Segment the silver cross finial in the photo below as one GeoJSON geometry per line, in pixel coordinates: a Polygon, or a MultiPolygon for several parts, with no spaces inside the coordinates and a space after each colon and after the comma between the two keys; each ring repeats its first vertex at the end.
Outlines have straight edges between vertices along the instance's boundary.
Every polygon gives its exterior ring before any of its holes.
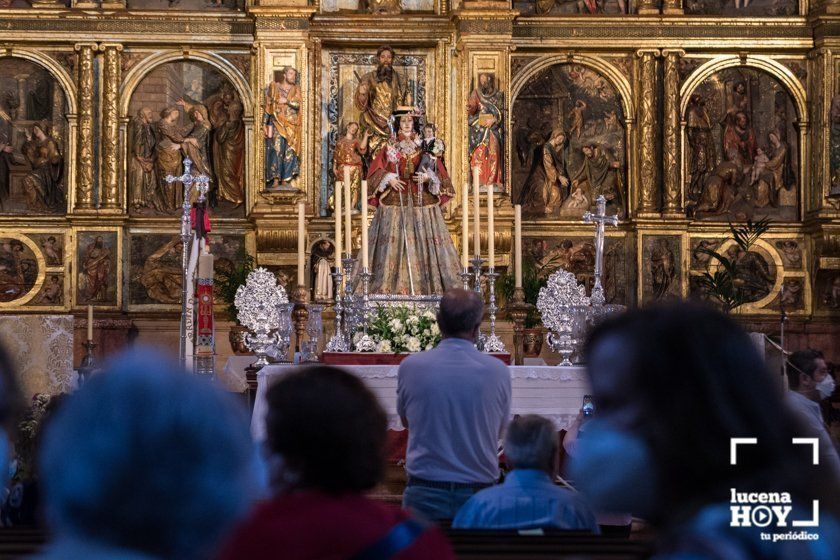
{"type": "Polygon", "coordinates": [[[601,277],[603,273],[603,257],[604,247],[605,225],[617,226],[619,222],[618,215],[606,216],[606,200],[603,195],[599,195],[596,200],[596,214],[588,211],[583,214],[583,221],[586,223],[594,223],[596,226],[595,239],[595,275],[594,282],[590,298],[592,304],[596,306],[604,305],[605,301],[604,293],[601,281],[601,277]]]}

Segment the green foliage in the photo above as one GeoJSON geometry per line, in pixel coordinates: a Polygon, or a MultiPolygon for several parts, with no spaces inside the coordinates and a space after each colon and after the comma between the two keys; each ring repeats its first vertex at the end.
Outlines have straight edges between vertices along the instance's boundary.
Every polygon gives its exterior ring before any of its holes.
{"type": "MultiPolygon", "coordinates": [[[[536,302],[541,288],[546,285],[548,276],[557,268],[559,257],[554,257],[545,261],[537,261],[532,255],[523,255],[522,270],[522,280],[525,302],[533,306],[526,317],[524,324],[525,328],[533,328],[541,325],[541,316],[536,307],[536,302]]],[[[499,279],[497,285],[499,292],[507,302],[511,301],[515,288],[515,277],[513,269],[510,267],[499,279]]]]}
{"type": "MultiPolygon", "coordinates": [[[[367,332],[377,344],[377,352],[385,353],[416,352],[433,348],[441,339],[441,334],[437,324],[435,312],[429,309],[421,309],[414,306],[402,305],[380,306],[369,317],[367,332]]],[[[353,337],[354,347],[363,333],[360,327],[353,337]]]]}
{"type": "MultiPolygon", "coordinates": [[[[729,258],[712,249],[703,248],[699,251],[708,255],[720,265],[713,273],[705,272],[699,279],[699,284],[706,294],[718,302],[728,314],[749,301],[747,288],[739,278],[739,264],[737,260],[729,258]]],[[[736,226],[730,222],[729,227],[733,241],[746,254],[759,238],[769,230],[771,222],[767,217],[756,222],[749,220],[744,225],[736,226]]]]}
{"type": "Polygon", "coordinates": [[[240,324],[237,318],[237,310],[234,304],[236,293],[239,287],[245,284],[248,276],[255,268],[256,263],[255,258],[243,248],[237,253],[234,268],[231,270],[219,270],[216,274],[216,290],[218,295],[226,305],[225,310],[229,320],[234,322],[238,325],[240,324]]]}

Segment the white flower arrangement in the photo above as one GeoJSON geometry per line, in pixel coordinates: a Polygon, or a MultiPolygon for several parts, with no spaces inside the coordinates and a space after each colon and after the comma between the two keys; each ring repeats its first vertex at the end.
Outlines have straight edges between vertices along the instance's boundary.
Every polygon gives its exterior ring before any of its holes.
{"type": "MultiPolygon", "coordinates": [[[[434,311],[410,305],[390,305],[378,307],[375,311],[370,313],[367,332],[376,344],[376,352],[383,353],[412,353],[434,348],[441,339],[441,335],[434,311]]],[[[361,330],[354,334],[353,340],[356,350],[360,351],[357,345],[361,337],[361,330]]]]}

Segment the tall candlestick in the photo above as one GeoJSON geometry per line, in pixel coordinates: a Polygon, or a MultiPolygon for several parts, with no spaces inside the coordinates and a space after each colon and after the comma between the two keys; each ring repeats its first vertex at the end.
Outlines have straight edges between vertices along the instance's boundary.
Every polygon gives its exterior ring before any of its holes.
{"type": "Polygon", "coordinates": [[[305,254],[306,248],[305,221],[305,202],[301,200],[298,204],[298,237],[297,282],[298,286],[305,286],[305,254]]]}
{"type": "Polygon", "coordinates": [[[334,206],[335,228],[334,236],[335,248],[335,268],[340,271],[342,267],[341,259],[342,257],[343,244],[342,239],[342,226],[341,222],[342,216],[342,193],[343,187],[341,181],[336,181],[334,188],[334,206]]]}
{"type": "Polygon", "coordinates": [[[353,208],[351,191],[350,168],[346,165],[343,169],[344,173],[344,191],[345,213],[345,241],[346,247],[345,251],[348,257],[352,257],[352,214],[353,208]]]}
{"type": "Polygon", "coordinates": [[[463,185],[462,194],[462,202],[461,247],[462,251],[461,256],[461,263],[462,269],[468,268],[470,256],[469,253],[469,182],[465,182],[463,185]]]}
{"type": "Polygon", "coordinates": [[[474,227],[473,250],[476,255],[480,255],[481,251],[480,240],[480,204],[479,167],[473,167],[473,186],[474,194],[473,201],[474,223],[474,227]]]}
{"type": "Polygon", "coordinates": [[[518,204],[514,206],[515,214],[514,252],[515,280],[515,288],[522,288],[522,226],[521,205],[518,204]]]}
{"type": "Polygon", "coordinates": [[[87,309],[87,341],[93,340],[93,306],[88,304],[87,309]]]}
{"type": "Polygon", "coordinates": [[[368,223],[367,219],[368,211],[368,186],[367,181],[363,180],[361,183],[361,221],[362,265],[363,269],[367,269],[369,265],[368,258],[368,223]]]}
{"type": "Polygon", "coordinates": [[[494,228],[494,190],[492,184],[488,184],[487,187],[488,234],[488,267],[492,270],[495,266],[495,248],[494,237],[495,233],[494,228]]]}

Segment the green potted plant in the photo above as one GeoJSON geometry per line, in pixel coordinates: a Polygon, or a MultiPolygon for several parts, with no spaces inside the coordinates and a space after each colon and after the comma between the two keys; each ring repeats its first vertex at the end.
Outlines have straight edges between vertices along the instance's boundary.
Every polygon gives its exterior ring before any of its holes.
{"type": "Polygon", "coordinates": [[[229,269],[221,269],[216,271],[216,292],[221,300],[225,305],[225,314],[227,319],[234,323],[229,332],[229,339],[232,350],[238,355],[251,353],[244,342],[244,336],[248,331],[238,322],[237,311],[234,301],[238,288],[245,283],[249,275],[255,268],[256,263],[254,257],[246,252],[244,248],[237,253],[234,266],[229,269]]]}
{"type": "MultiPolygon", "coordinates": [[[[699,277],[699,285],[707,297],[717,303],[726,314],[730,313],[746,303],[754,300],[750,296],[756,286],[749,282],[750,275],[743,272],[743,265],[738,257],[732,258],[711,249],[703,248],[699,251],[710,256],[710,265],[718,264],[711,267],[699,277]]],[[[756,222],[749,220],[743,225],[737,226],[729,223],[731,236],[737,247],[739,255],[746,255],[755,243],[770,228],[770,221],[767,217],[756,222]]]]}
{"type": "MultiPolygon", "coordinates": [[[[556,266],[556,259],[552,258],[546,261],[537,261],[532,255],[524,255],[522,265],[522,280],[525,303],[532,304],[524,320],[523,343],[523,356],[528,357],[538,357],[541,353],[544,336],[544,332],[540,314],[536,307],[536,302],[541,288],[546,285],[548,276],[556,266]]],[[[515,279],[513,271],[509,269],[501,277],[497,285],[500,293],[507,303],[512,299],[515,287],[515,279]]]]}

